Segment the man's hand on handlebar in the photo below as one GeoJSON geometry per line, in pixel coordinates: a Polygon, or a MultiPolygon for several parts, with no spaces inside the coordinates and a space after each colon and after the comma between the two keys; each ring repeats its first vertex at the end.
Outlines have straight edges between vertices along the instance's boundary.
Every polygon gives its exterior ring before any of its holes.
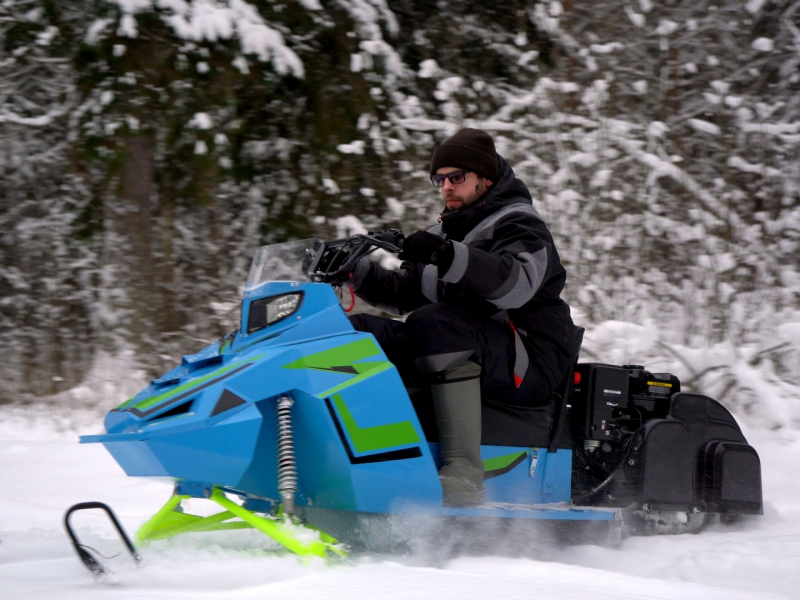
{"type": "Polygon", "coordinates": [[[390,229],[382,230],[375,232],[369,232],[368,235],[378,241],[384,243],[379,247],[392,252],[396,252],[402,249],[405,236],[400,229],[391,228],[390,229]],[[384,246],[387,244],[395,248],[396,249],[384,246]]]}
{"type": "Polygon", "coordinates": [[[334,286],[340,286],[350,280],[359,261],[377,249],[382,249],[389,252],[396,253],[402,250],[405,235],[398,229],[387,229],[366,234],[356,234],[348,238],[317,243],[314,248],[310,250],[303,263],[303,269],[311,281],[328,283],[334,286]]]}

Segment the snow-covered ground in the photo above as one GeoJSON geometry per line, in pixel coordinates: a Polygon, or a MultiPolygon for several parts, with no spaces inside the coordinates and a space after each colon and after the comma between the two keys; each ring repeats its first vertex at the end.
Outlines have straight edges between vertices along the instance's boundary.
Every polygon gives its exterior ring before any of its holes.
{"type": "MultiPolygon", "coordinates": [[[[460,556],[443,562],[434,560],[422,553],[405,556],[362,556],[343,564],[304,563],[292,557],[267,553],[264,541],[253,530],[191,535],[143,548],[144,568],[136,569],[124,553],[105,562],[115,572],[104,580],[96,581],[77,559],[62,528],[64,509],[79,501],[98,500],[110,504],[131,534],[168,499],[171,489],[166,483],[127,478],[101,445],[79,445],[74,427],[65,432],[40,415],[5,409],[0,431],[0,599],[75,599],[292,598],[366,598],[553,599],[566,600],[591,598],[681,600],[800,598],[800,482],[795,472],[800,460],[800,434],[773,432],[762,429],[745,431],[762,458],[766,515],[735,527],[716,526],[700,534],[626,539],[620,548],[610,549],[592,545],[556,546],[544,536],[532,536],[529,546],[498,552],[488,539],[484,556],[460,556]]],[[[107,555],[121,550],[105,517],[97,511],[76,513],[72,520],[84,542],[107,555]]],[[[102,425],[87,426],[97,417],[87,414],[77,419],[80,433],[98,432],[102,425]]]]}

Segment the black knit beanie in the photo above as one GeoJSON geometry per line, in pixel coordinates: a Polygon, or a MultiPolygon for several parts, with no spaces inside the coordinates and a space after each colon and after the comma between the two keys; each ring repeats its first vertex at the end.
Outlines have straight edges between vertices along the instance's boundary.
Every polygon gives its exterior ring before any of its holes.
{"type": "Polygon", "coordinates": [[[466,128],[461,130],[443,142],[435,151],[432,158],[430,174],[435,174],[438,169],[444,167],[452,167],[474,172],[480,176],[493,181],[497,181],[499,174],[499,162],[493,139],[489,134],[482,130],[466,128]]]}

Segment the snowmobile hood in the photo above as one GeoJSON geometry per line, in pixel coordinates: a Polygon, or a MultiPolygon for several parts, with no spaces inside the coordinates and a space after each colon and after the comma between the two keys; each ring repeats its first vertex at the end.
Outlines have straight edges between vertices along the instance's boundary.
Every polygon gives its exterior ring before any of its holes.
{"type": "Polygon", "coordinates": [[[227,378],[234,377],[256,362],[284,348],[306,341],[349,333],[353,331],[331,287],[326,284],[282,282],[272,282],[246,293],[242,303],[243,322],[248,323],[252,303],[262,303],[294,294],[299,297],[297,309],[289,317],[251,333],[239,330],[208,346],[196,354],[184,356],[180,365],[150,383],[146,388],[107,414],[105,424],[107,433],[140,432],[140,426],[157,419],[161,424],[168,416],[172,419],[182,417],[185,422],[191,422],[188,399],[227,378]]]}

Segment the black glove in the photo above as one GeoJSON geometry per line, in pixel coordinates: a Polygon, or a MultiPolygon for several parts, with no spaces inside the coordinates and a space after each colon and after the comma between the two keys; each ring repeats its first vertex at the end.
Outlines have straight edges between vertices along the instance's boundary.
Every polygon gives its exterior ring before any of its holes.
{"type": "Polygon", "coordinates": [[[405,238],[402,249],[398,256],[402,260],[437,265],[440,269],[440,273],[446,272],[452,264],[454,256],[454,250],[451,243],[434,234],[424,231],[418,231],[405,238]]]}

